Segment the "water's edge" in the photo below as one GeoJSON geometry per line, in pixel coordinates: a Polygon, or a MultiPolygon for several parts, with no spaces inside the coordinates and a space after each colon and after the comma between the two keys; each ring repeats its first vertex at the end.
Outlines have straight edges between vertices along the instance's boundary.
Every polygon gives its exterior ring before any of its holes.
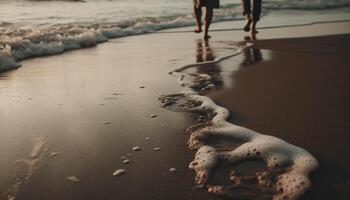
{"type": "MultiPolygon", "coordinates": [[[[182,22],[180,23],[175,21],[170,23],[145,25],[140,27],[135,27],[131,29],[122,29],[118,27],[113,27],[102,29],[91,29],[81,28],[73,26],[65,27],[64,30],[60,29],[47,32],[42,32],[40,31],[34,32],[27,37],[23,38],[14,37],[1,41],[0,46],[0,72],[3,72],[21,67],[20,61],[32,58],[61,54],[68,51],[92,47],[102,43],[107,42],[111,39],[143,34],[154,33],[160,34],[171,33],[192,32],[190,31],[163,31],[161,30],[190,26],[194,25],[192,21],[182,22]],[[70,33],[66,35],[61,31],[70,33]]],[[[308,23],[286,25],[280,26],[264,26],[258,28],[260,29],[270,29],[291,27],[308,26],[318,24],[344,22],[349,22],[350,18],[344,20],[322,21],[316,21],[308,23]]],[[[222,31],[241,31],[241,29],[215,29],[211,32],[222,31]]],[[[232,21],[232,19],[222,20],[216,22],[232,21]]],[[[235,21],[241,20],[243,19],[235,19],[235,21]]]]}
{"type": "Polygon", "coordinates": [[[181,111],[200,114],[201,122],[189,128],[187,132],[191,136],[188,142],[189,148],[196,151],[196,155],[193,161],[188,166],[196,172],[196,184],[200,187],[205,188],[211,193],[229,198],[234,197],[268,199],[287,199],[294,200],[298,199],[310,189],[311,185],[308,175],[319,167],[318,161],[307,151],[299,147],[293,145],[273,136],[265,135],[243,127],[235,125],[227,121],[230,115],[229,110],[216,104],[213,100],[199,92],[215,87],[213,79],[209,74],[203,73],[186,73],[185,70],[196,66],[207,66],[211,64],[215,64],[240,54],[245,48],[250,48],[254,45],[248,43],[242,48],[237,48],[238,52],[217,58],[213,61],[202,62],[186,65],[178,68],[170,72],[184,89],[177,94],[165,95],[160,98],[165,107],[174,107],[181,111]],[[232,182],[228,184],[211,182],[214,172],[219,168],[225,166],[233,166],[240,163],[253,160],[261,160],[266,164],[266,168],[248,176],[237,174],[233,167],[227,178],[232,182]],[[252,188],[252,193],[246,194],[246,186],[252,188]]]}

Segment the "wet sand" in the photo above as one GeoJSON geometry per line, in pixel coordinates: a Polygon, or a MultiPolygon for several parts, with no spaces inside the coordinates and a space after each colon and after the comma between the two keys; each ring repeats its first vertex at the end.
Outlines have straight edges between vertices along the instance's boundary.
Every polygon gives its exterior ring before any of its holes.
{"type": "MultiPolygon", "coordinates": [[[[181,89],[174,78],[166,74],[178,66],[196,61],[199,35],[188,33],[178,34],[153,34],[117,39],[94,48],[71,52],[62,55],[35,59],[22,62],[24,67],[14,71],[2,73],[0,79],[0,163],[0,192],[3,193],[20,182],[16,199],[122,199],[219,199],[202,190],[193,190],[194,174],[187,166],[193,158],[193,152],[187,149],[185,129],[192,124],[192,118],[188,115],[174,112],[161,108],[158,99],[159,95],[176,93],[181,89]],[[29,156],[33,149],[31,140],[37,136],[47,138],[48,142],[40,152],[39,161],[31,168],[22,163],[23,159],[33,161],[38,157],[29,156]],[[122,164],[120,157],[132,153],[130,165],[122,164]],[[125,168],[127,173],[119,177],[113,177],[112,173],[119,168],[125,168]],[[76,176],[81,181],[75,182],[67,180],[66,176],[76,176]],[[137,153],[130,149],[137,145],[143,149],[137,153]],[[23,172],[32,172],[27,181],[23,172]],[[154,152],[153,147],[160,147],[162,151],[154,152]],[[167,171],[173,167],[178,170],[174,173],[167,171]],[[149,118],[150,114],[157,114],[157,118],[149,118]],[[58,152],[57,156],[51,156],[51,152],[58,152]],[[151,137],[151,141],[146,141],[145,137],[151,137]]],[[[341,66],[337,71],[324,68],[316,73],[307,66],[317,67],[314,62],[324,65],[327,54],[322,53],[296,52],[290,53],[279,50],[262,50],[263,61],[256,65],[247,67],[242,76],[231,75],[229,68],[238,68],[244,54],[221,63],[224,82],[222,90],[213,91],[211,95],[219,105],[227,106],[233,113],[233,121],[248,128],[279,137],[289,142],[307,149],[316,155],[326,169],[315,177],[315,192],[311,192],[310,198],[316,199],[317,195],[323,195],[318,188],[326,187],[326,180],[337,184],[330,169],[337,167],[339,173],[349,169],[347,160],[346,137],[348,110],[344,99],[346,94],[346,69],[347,57],[336,54],[328,57],[334,65],[341,66]],[[305,64],[298,68],[283,64],[293,56],[298,56],[303,55],[305,64]],[[282,84],[286,76],[296,83],[282,84]],[[322,80],[328,74],[333,81],[327,82],[322,80]],[[226,87],[229,82],[235,82],[234,88],[226,87]],[[288,89],[298,87],[294,94],[288,89]],[[278,95],[279,101],[269,96],[278,95]],[[267,95],[270,105],[264,102],[267,95]],[[282,65],[288,73],[279,69],[282,65]],[[288,76],[294,71],[295,77],[288,76]],[[256,67],[265,63],[265,67],[256,67]],[[278,78],[278,84],[272,81],[278,78]],[[332,89],[338,85],[337,91],[332,89]]],[[[320,29],[318,33],[311,32],[305,33],[302,28],[293,29],[263,30],[259,38],[291,37],[291,30],[302,36],[344,33],[349,22],[312,26],[313,30],[320,29]]],[[[245,34],[239,31],[212,32],[211,46],[216,50],[215,55],[220,56],[233,50],[219,47],[230,41],[242,41],[245,34]]],[[[335,189],[329,188],[321,192],[339,197],[347,195],[346,186],[341,185],[335,189]]],[[[269,46],[273,49],[273,42],[261,43],[261,48],[269,46]]],[[[343,174],[337,174],[338,179],[347,177],[343,174]]],[[[232,26],[228,22],[217,26],[232,26]]]]}
{"type": "MultiPolygon", "coordinates": [[[[180,88],[168,73],[172,68],[171,60],[182,54],[176,54],[177,49],[172,49],[172,44],[158,44],[153,37],[153,44],[149,39],[153,36],[142,36],[116,40],[94,48],[71,52],[63,55],[29,60],[21,63],[25,66],[17,70],[1,74],[0,89],[1,98],[0,113],[1,141],[0,139],[1,168],[0,173],[2,194],[10,188],[21,182],[16,199],[143,199],[199,199],[208,198],[208,193],[192,191],[194,174],[186,167],[194,155],[186,148],[185,130],[192,122],[188,116],[162,109],[157,97],[165,93],[177,92],[180,88]],[[17,160],[26,159],[31,161],[32,139],[35,135],[48,137],[47,152],[43,149],[43,158],[37,163],[29,180],[25,180],[27,172],[32,170],[17,160]],[[126,169],[127,173],[119,177],[112,176],[113,172],[120,168],[126,169]],[[131,164],[125,165],[120,157],[131,153],[131,164]],[[66,179],[67,176],[74,176],[81,181],[73,182],[66,179]],[[137,152],[130,150],[137,145],[143,149],[137,152]],[[170,174],[169,169],[175,167],[178,171],[170,174]],[[164,48],[170,50],[160,57],[164,48]],[[162,148],[157,153],[152,149],[156,147],[162,148]],[[49,156],[53,152],[59,152],[55,157],[49,156]],[[145,141],[146,137],[151,137],[151,141],[145,141]],[[154,114],[159,117],[150,118],[154,114]]],[[[182,53],[191,55],[190,50],[182,53]]]]}
{"type": "Polygon", "coordinates": [[[213,92],[210,95],[217,103],[229,109],[232,113],[230,121],[234,123],[263,133],[281,138],[291,143],[306,149],[314,154],[319,160],[321,169],[312,175],[313,188],[304,199],[350,199],[350,194],[347,189],[350,185],[350,152],[348,147],[350,138],[349,134],[350,126],[350,108],[349,104],[350,98],[350,71],[349,67],[350,59],[350,34],[341,35],[292,39],[262,40],[256,42],[256,47],[247,50],[240,55],[230,60],[220,63],[226,78],[231,79],[232,85],[213,92]],[[230,71],[230,67],[237,64],[241,66],[239,71],[230,71]]]}

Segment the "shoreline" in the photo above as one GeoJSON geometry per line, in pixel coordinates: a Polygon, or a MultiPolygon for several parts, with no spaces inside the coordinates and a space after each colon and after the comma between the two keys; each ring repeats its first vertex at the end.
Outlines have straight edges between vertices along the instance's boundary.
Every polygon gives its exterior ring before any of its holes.
{"type": "MultiPolygon", "coordinates": [[[[49,142],[48,152],[60,152],[56,158],[46,157],[47,162],[37,170],[29,180],[23,184],[18,195],[19,199],[29,196],[34,199],[81,199],[103,197],[107,199],[161,199],[165,196],[169,199],[218,199],[202,190],[193,190],[194,174],[187,166],[193,158],[193,152],[187,150],[185,130],[192,123],[192,119],[188,116],[159,108],[158,97],[163,94],[177,93],[181,89],[167,72],[175,68],[198,59],[198,35],[182,33],[176,36],[175,41],[169,41],[169,36],[150,34],[118,39],[116,45],[112,42],[92,48],[51,57],[33,59],[22,62],[26,67],[4,73],[0,80],[1,86],[0,90],[2,95],[0,124],[3,139],[0,146],[0,152],[8,152],[2,156],[5,164],[0,171],[1,178],[13,167],[12,161],[28,157],[28,151],[31,147],[30,140],[34,134],[45,134],[49,142]],[[123,165],[119,157],[131,152],[133,155],[130,166],[123,165]],[[112,176],[113,171],[121,167],[126,167],[129,172],[118,178],[112,176]],[[63,177],[76,175],[81,182],[73,183],[68,181],[63,177]],[[144,149],[140,152],[132,152],[130,148],[138,144],[144,149]],[[150,149],[161,146],[161,154],[157,154],[150,149]],[[176,166],[177,171],[174,175],[167,171],[176,166]],[[145,141],[145,137],[151,137],[152,144],[145,141]],[[155,119],[148,118],[152,114],[159,114],[155,119]],[[17,146],[24,147],[19,150],[14,148],[17,146]],[[103,124],[110,120],[112,124],[103,124]],[[115,97],[114,93],[123,94],[115,97]],[[155,184],[148,184],[150,179],[155,184]]],[[[242,32],[228,31],[226,32],[215,32],[211,41],[212,49],[218,57],[231,53],[236,44],[229,41],[242,41],[242,32]]],[[[239,65],[241,57],[237,56],[221,63],[223,85],[229,84],[231,78],[226,74],[239,65]]],[[[279,37],[290,34],[290,28],[273,30],[259,32],[258,38],[279,37]]],[[[314,28],[325,30],[333,26],[346,26],[350,23],[314,25],[314,28]]],[[[268,53],[264,53],[264,59],[276,59],[268,53]]],[[[227,105],[213,97],[219,105],[227,105]]],[[[301,35],[310,34],[294,29],[301,35]]],[[[339,29],[329,31],[345,32],[339,29]]],[[[236,98],[230,97],[229,101],[236,98]]],[[[258,109],[254,112],[259,113],[258,109]]]]}
{"type": "Polygon", "coordinates": [[[256,41],[256,46],[250,50],[222,64],[223,72],[228,79],[232,79],[232,85],[209,94],[212,99],[219,104],[231,110],[232,114],[229,121],[242,126],[283,139],[293,144],[297,144],[311,152],[320,162],[320,169],[313,173],[311,177],[313,187],[303,199],[346,199],[350,197],[350,193],[344,189],[349,186],[350,172],[350,161],[348,157],[347,142],[349,137],[346,130],[350,128],[347,121],[350,116],[349,107],[346,102],[350,98],[347,94],[350,71],[346,68],[350,61],[348,57],[350,52],[349,45],[350,34],[300,38],[276,39],[256,41]],[[234,71],[226,67],[231,63],[238,63],[242,70],[234,71]]]}
{"type": "MultiPolygon", "coordinates": [[[[0,73],[17,69],[22,67],[22,61],[39,57],[60,55],[67,52],[88,48],[92,48],[104,43],[109,42],[114,39],[149,34],[157,34],[182,33],[193,32],[192,25],[186,25],[170,27],[160,28],[160,30],[153,30],[149,31],[147,30],[133,33],[127,30],[124,30],[125,33],[110,33],[105,29],[105,33],[97,30],[93,33],[88,32],[73,36],[66,41],[62,40],[61,44],[54,44],[54,42],[39,44],[32,44],[33,47],[26,47],[24,52],[18,51],[14,51],[9,47],[5,45],[1,50],[0,59],[3,63],[0,67],[0,73]],[[180,30],[178,31],[170,31],[172,30],[180,30]],[[29,53],[28,56],[24,54],[29,53]]],[[[263,24],[262,26],[258,23],[258,29],[264,30],[284,28],[301,27],[305,27],[319,24],[336,23],[349,22],[350,19],[339,19],[337,20],[326,20],[322,21],[312,20],[306,23],[300,23],[284,25],[275,24],[271,26],[263,24]]],[[[243,21],[245,20],[240,18],[234,20],[230,19],[213,22],[212,28],[210,32],[235,31],[242,31],[242,27],[236,28],[222,28],[225,27],[230,26],[229,23],[234,23],[243,21]]],[[[266,16],[261,20],[275,23],[270,16],[266,16]]],[[[13,41],[8,44],[15,46],[21,46],[21,44],[12,43],[13,41]]]]}

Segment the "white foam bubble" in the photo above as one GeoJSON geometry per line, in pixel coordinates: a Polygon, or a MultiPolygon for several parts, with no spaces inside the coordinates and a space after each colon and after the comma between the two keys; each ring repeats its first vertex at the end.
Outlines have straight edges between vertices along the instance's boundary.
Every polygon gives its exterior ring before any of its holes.
{"type": "MultiPolygon", "coordinates": [[[[211,63],[216,63],[241,53],[243,49],[236,52],[209,62],[197,63],[184,66],[175,70],[170,73],[176,77],[181,85],[185,89],[179,93],[188,102],[198,102],[194,105],[188,106],[187,110],[193,112],[199,111],[212,113],[214,117],[209,122],[189,129],[191,136],[189,142],[189,147],[197,151],[195,158],[188,167],[196,171],[196,183],[199,185],[207,185],[209,192],[221,195],[228,195],[231,191],[223,185],[212,185],[208,186],[208,179],[216,168],[223,163],[235,164],[257,159],[265,162],[269,170],[276,171],[283,169],[280,175],[278,176],[273,184],[273,199],[297,199],[307,191],[311,187],[311,183],[308,177],[309,174],[316,169],[319,165],[317,161],[310,153],[303,149],[288,143],[278,138],[271,136],[262,134],[246,128],[232,124],[226,121],[230,114],[229,110],[216,104],[213,100],[206,96],[200,95],[192,88],[196,79],[192,74],[188,74],[182,71],[191,67],[211,63]],[[235,141],[240,145],[235,146],[228,142],[228,140],[235,141]],[[215,145],[210,145],[213,138],[217,140],[215,145]],[[283,166],[289,166],[285,170],[283,166]]],[[[196,76],[207,77],[202,74],[197,74],[196,76]]],[[[243,48],[250,48],[252,44],[250,44],[243,48]]],[[[265,183],[260,180],[261,187],[265,183]]]]}
{"type": "Polygon", "coordinates": [[[17,68],[21,66],[20,64],[16,62],[12,56],[11,50],[11,46],[10,45],[6,45],[4,46],[0,45],[0,72],[3,71],[17,68]]]}

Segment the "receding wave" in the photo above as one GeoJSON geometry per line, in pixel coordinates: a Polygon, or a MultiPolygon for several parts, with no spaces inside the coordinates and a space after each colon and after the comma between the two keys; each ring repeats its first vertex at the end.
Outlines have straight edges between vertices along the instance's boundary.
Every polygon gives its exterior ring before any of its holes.
{"type": "Polygon", "coordinates": [[[235,125],[227,121],[230,114],[229,110],[216,104],[213,100],[203,94],[203,92],[216,87],[216,77],[209,73],[216,69],[211,69],[210,66],[214,66],[223,60],[232,57],[241,53],[243,49],[250,48],[252,44],[244,44],[244,46],[236,48],[239,51],[214,60],[187,65],[173,71],[169,73],[176,77],[179,83],[184,89],[178,94],[165,95],[159,98],[166,108],[195,113],[199,123],[194,125],[187,130],[190,136],[188,143],[189,148],[196,151],[195,159],[188,166],[196,172],[195,181],[198,187],[209,190],[208,192],[231,199],[262,199],[285,200],[294,200],[298,199],[311,187],[311,183],[308,177],[311,172],[318,168],[319,165],[317,161],[310,153],[303,149],[273,136],[265,135],[243,127],[235,125]],[[253,171],[247,174],[243,174],[236,170],[237,165],[250,162],[262,162],[265,167],[260,167],[256,164],[253,171]],[[192,67],[205,67],[206,70],[202,70],[199,72],[186,73],[186,70],[192,67]]]}
{"type": "MultiPolygon", "coordinates": [[[[170,16],[159,18],[145,18],[118,22],[116,23],[103,23],[101,24],[87,23],[58,24],[42,28],[31,28],[23,29],[14,24],[1,22],[0,31],[0,71],[3,71],[16,68],[20,66],[19,61],[29,58],[50,55],[59,54],[71,50],[94,46],[100,43],[107,42],[109,39],[133,35],[148,33],[170,28],[189,26],[194,24],[192,15],[182,15],[180,16],[170,16]]],[[[222,21],[240,18],[240,15],[236,14],[227,15],[225,12],[216,16],[215,21],[222,21]]]]}
{"type": "MultiPolygon", "coordinates": [[[[318,10],[335,8],[339,8],[346,7],[350,6],[350,2],[347,0],[266,0],[268,1],[263,1],[264,7],[264,8],[269,9],[289,9],[308,10],[318,10]]],[[[94,0],[26,0],[29,1],[61,1],[80,2],[90,2],[94,0]]],[[[220,7],[223,8],[223,9],[240,5],[239,3],[228,3],[230,4],[225,4],[220,7]]],[[[108,1],[112,1],[114,0],[110,0],[108,1]]]]}
{"type": "MultiPolygon", "coordinates": [[[[97,22],[70,22],[60,24],[60,21],[51,21],[46,24],[45,20],[24,26],[25,21],[15,22],[0,22],[0,71],[3,71],[16,68],[20,66],[18,62],[24,59],[35,57],[58,54],[70,50],[94,46],[100,43],[105,42],[112,38],[148,33],[166,29],[194,25],[192,13],[186,15],[179,13],[174,13],[169,16],[163,16],[123,20],[116,22],[112,22],[107,18],[105,23],[102,19],[95,19],[97,22]]],[[[279,9],[297,9],[312,10],[343,7],[350,6],[350,2],[343,0],[323,0],[319,1],[311,0],[310,1],[296,0],[287,1],[283,0],[272,0],[268,1],[264,1],[264,16],[268,10],[279,9]]],[[[215,11],[214,21],[222,21],[242,19],[241,11],[241,5],[238,3],[231,3],[227,4],[223,4],[221,9],[215,11]]],[[[94,1],[92,0],[86,0],[86,5],[94,1]]],[[[101,5],[106,1],[101,0],[101,5]]],[[[57,16],[57,13],[52,14],[57,16]]]]}

